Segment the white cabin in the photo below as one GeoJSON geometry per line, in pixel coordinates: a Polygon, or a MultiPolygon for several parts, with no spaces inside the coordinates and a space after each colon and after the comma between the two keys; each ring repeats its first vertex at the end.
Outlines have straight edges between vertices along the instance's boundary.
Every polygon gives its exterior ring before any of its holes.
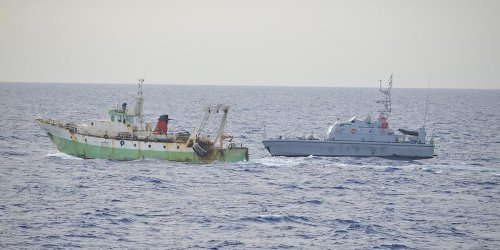
{"type": "Polygon", "coordinates": [[[346,141],[369,142],[399,143],[405,143],[403,142],[425,144],[425,128],[420,128],[416,136],[397,135],[389,126],[387,119],[384,115],[380,115],[376,121],[372,121],[370,117],[367,117],[364,121],[355,117],[346,122],[338,122],[328,128],[326,135],[326,140],[331,141],[346,141]]]}
{"type": "Polygon", "coordinates": [[[397,142],[397,137],[394,133],[394,131],[390,128],[386,118],[382,114],[375,123],[368,117],[364,120],[357,119],[356,117],[351,118],[348,122],[338,122],[331,126],[329,128],[326,136],[328,140],[352,141],[373,142],[397,142]]]}

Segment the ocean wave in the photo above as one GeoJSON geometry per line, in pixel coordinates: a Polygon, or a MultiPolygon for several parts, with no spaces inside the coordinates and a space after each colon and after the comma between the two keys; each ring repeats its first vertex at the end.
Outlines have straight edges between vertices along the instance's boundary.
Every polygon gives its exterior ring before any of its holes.
{"type": "Polygon", "coordinates": [[[7,156],[29,156],[29,153],[27,152],[11,151],[5,151],[1,152],[2,155],[7,156]]]}
{"type": "Polygon", "coordinates": [[[408,247],[406,245],[402,244],[392,243],[394,244],[383,244],[378,247],[373,248],[376,249],[395,249],[393,250],[402,249],[408,249],[408,247]]]}
{"type": "Polygon", "coordinates": [[[313,200],[305,200],[297,201],[298,204],[322,204],[323,202],[319,200],[315,199],[311,199],[313,200]]]}
{"type": "Polygon", "coordinates": [[[139,181],[151,183],[156,184],[163,184],[163,182],[160,178],[152,177],[137,176],[133,176],[128,178],[129,181],[139,181]]]}
{"type": "MultiPolygon", "coordinates": [[[[224,240],[224,241],[216,243],[216,244],[210,247],[210,249],[214,249],[225,248],[229,247],[230,248],[240,248],[244,246],[245,245],[241,242],[236,240],[224,240]]],[[[213,242],[215,241],[210,241],[213,242]]]]}
{"type": "Polygon", "coordinates": [[[69,155],[65,153],[61,152],[57,151],[59,152],[52,153],[48,153],[46,156],[46,157],[51,158],[58,158],[66,160],[84,160],[84,159],[77,157],[69,155]]]}
{"type": "Polygon", "coordinates": [[[304,158],[302,157],[264,157],[266,158],[257,159],[251,162],[259,164],[265,167],[293,167],[298,166],[304,163],[304,158]]]}
{"type": "Polygon", "coordinates": [[[264,223],[280,223],[284,222],[291,223],[296,223],[303,224],[309,222],[309,219],[305,217],[301,216],[287,215],[257,215],[259,216],[247,217],[242,218],[243,221],[248,221],[264,223]]]}

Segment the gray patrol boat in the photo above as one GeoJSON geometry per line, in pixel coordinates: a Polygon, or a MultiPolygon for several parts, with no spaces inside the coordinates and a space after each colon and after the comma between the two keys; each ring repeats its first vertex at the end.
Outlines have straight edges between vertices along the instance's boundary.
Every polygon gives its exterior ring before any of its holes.
{"type": "Polygon", "coordinates": [[[398,157],[421,158],[432,158],[434,155],[434,145],[432,137],[427,143],[425,125],[417,130],[398,129],[399,134],[395,134],[395,131],[389,127],[388,117],[391,111],[391,99],[390,94],[392,87],[392,74],[388,81],[388,88],[382,88],[382,81],[380,81],[380,90],[386,97],[376,103],[382,103],[384,107],[379,113],[378,119],[373,122],[369,116],[365,119],[352,118],[348,121],[344,122],[338,122],[328,128],[324,139],[317,139],[312,135],[295,138],[285,138],[281,137],[267,139],[262,142],[265,148],[274,156],[353,156],[398,157]]]}

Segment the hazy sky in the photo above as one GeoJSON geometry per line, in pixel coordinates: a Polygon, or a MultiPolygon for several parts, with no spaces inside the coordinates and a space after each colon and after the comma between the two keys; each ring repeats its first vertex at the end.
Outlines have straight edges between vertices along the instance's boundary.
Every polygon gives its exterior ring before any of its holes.
{"type": "Polygon", "coordinates": [[[159,1],[95,0],[0,0],[0,82],[58,82],[135,83],[138,78],[144,77],[147,83],[241,85],[362,86],[377,87],[378,79],[385,79],[393,72],[396,86],[426,88],[430,78],[432,88],[500,88],[500,1],[458,0],[407,1],[399,0],[390,1],[276,0],[163,0],[159,1]]]}

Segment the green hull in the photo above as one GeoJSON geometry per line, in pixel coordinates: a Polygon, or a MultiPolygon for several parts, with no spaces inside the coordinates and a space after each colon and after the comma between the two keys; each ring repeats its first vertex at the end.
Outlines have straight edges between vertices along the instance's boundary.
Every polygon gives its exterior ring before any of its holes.
{"type": "Polygon", "coordinates": [[[86,159],[97,158],[120,160],[134,160],[148,158],[153,158],[174,161],[186,162],[205,163],[209,163],[214,161],[229,162],[234,162],[248,160],[248,148],[242,147],[236,147],[221,149],[211,149],[206,156],[199,156],[194,151],[190,152],[180,151],[175,152],[166,150],[162,151],[156,151],[138,148],[139,149],[128,149],[116,147],[103,147],[66,139],[53,135],[49,135],[50,138],[56,146],[59,151],[67,154],[86,159]]]}

